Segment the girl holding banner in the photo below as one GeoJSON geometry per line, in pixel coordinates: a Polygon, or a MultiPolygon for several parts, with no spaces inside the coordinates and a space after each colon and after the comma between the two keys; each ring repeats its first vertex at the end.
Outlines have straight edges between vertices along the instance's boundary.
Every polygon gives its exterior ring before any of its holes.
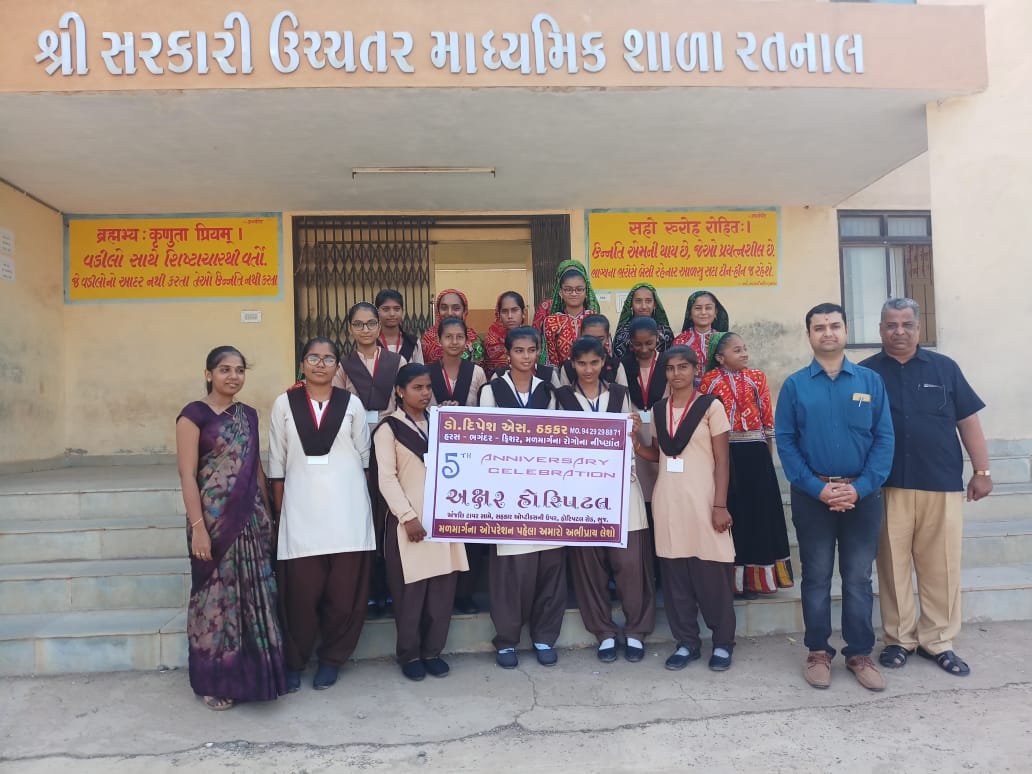
{"type": "Polygon", "coordinates": [[[652,445],[645,447],[634,437],[635,454],[659,463],[659,473],[653,496],[656,553],[660,558],[666,611],[677,646],[666,662],[666,668],[677,671],[702,655],[698,617],[700,610],[706,623],[713,633],[713,652],[708,666],[716,672],[730,668],[736,625],[733,603],[734,548],[730,531],[732,521],[726,505],[729,475],[729,421],[716,396],[698,394],[694,385],[698,363],[693,348],[674,345],[662,358],[671,395],[657,402],[653,411],[655,435],[652,445]]]}
{"type": "Polygon", "coordinates": [[[426,410],[432,395],[429,367],[413,364],[400,368],[395,383],[398,409],[380,423],[373,434],[379,488],[389,508],[384,548],[388,582],[393,599],[397,636],[396,655],[404,676],[418,682],[427,674],[442,678],[450,672],[449,665],[439,657],[447,639],[458,573],[469,570],[463,544],[425,541],[426,533],[421,523],[426,472],[424,457],[428,450],[429,419],[426,410]]]}
{"type": "MultiPolygon", "coordinates": [[[[638,662],[644,658],[643,641],[655,626],[655,590],[651,570],[651,552],[644,498],[632,468],[630,492],[627,548],[588,547],[571,549],[569,553],[575,591],[584,625],[599,641],[597,655],[602,662],[614,662],[617,657],[617,626],[612,619],[612,609],[608,581],[613,575],[625,618],[624,632],[626,641],[624,654],[627,661],[638,662]]],[[[576,372],[575,382],[556,391],[557,408],[571,411],[604,412],[628,415],[632,410],[626,388],[616,384],[607,384],[599,378],[607,353],[601,342],[590,336],[583,336],[573,344],[570,361],[576,372]]]]}
{"type": "MultiPolygon", "coordinates": [[[[566,604],[566,580],[565,553],[561,546],[530,544],[508,545],[492,546],[489,564],[490,614],[497,633],[492,642],[497,651],[496,662],[502,668],[513,669],[519,664],[516,651],[524,624],[528,623],[538,662],[545,667],[555,665],[559,659],[554,647],[559,636],[566,604]]],[[[552,386],[537,376],[535,370],[540,352],[540,336],[535,328],[521,327],[510,331],[505,339],[511,367],[502,376],[491,380],[480,392],[480,406],[516,409],[546,410],[555,408],[552,386]]]]}

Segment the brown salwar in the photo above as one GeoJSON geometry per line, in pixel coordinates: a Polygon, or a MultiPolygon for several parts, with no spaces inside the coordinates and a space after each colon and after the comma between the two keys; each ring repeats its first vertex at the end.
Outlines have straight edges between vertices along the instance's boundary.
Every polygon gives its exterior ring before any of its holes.
{"type": "Polygon", "coordinates": [[[320,639],[317,655],[319,663],[340,667],[345,664],[355,650],[366,617],[370,571],[373,551],[358,551],[309,556],[279,562],[277,576],[280,586],[281,616],[283,620],[286,666],[289,671],[303,671],[310,660],[316,639],[320,639]]]}
{"type": "Polygon", "coordinates": [[[660,557],[666,611],[672,634],[678,643],[696,649],[701,647],[700,630],[698,619],[700,609],[706,625],[712,630],[713,647],[732,650],[735,644],[736,620],[733,605],[734,564],[704,560],[695,557],[670,559],[660,557]]]}
{"type": "Polygon", "coordinates": [[[388,584],[392,596],[397,634],[396,653],[399,664],[404,664],[421,659],[425,660],[438,657],[443,650],[448,636],[458,572],[450,572],[410,583],[405,583],[403,565],[398,543],[398,521],[392,514],[388,519],[384,547],[388,584]]]}
{"type": "Polygon", "coordinates": [[[518,648],[524,623],[529,623],[531,642],[554,646],[559,636],[566,605],[566,552],[560,547],[513,555],[499,555],[496,545],[492,547],[489,563],[490,613],[496,632],[493,642],[495,649],[518,648]]]}
{"type": "Polygon", "coordinates": [[[624,636],[643,641],[653,630],[655,623],[655,587],[650,569],[652,562],[648,529],[640,529],[628,533],[627,548],[596,547],[592,548],[576,548],[569,551],[574,587],[584,626],[601,642],[607,638],[616,638],[619,630],[612,618],[612,604],[607,583],[612,572],[625,617],[624,636]]]}

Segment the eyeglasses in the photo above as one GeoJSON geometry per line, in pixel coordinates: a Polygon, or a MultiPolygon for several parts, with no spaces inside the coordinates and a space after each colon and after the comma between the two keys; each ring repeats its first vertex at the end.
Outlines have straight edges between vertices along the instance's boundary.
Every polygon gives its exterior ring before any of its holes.
{"type": "Polygon", "coordinates": [[[564,286],[560,288],[562,293],[573,294],[577,294],[586,292],[586,286],[568,287],[564,286]]]}
{"type": "Polygon", "coordinates": [[[316,354],[308,354],[304,359],[306,363],[312,366],[316,366],[322,364],[331,367],[335,366],[337,364],[338,360],[336,356],[332,355],[321,356],[316,354]]]}
{"type": "Polygon", "coordinates": [[[374,330],[380,326],[380,322],[375,319],[363,322],[361,321],[352,321],[350,324],[353,330],[367,330],[371,331],[374,330]]]}

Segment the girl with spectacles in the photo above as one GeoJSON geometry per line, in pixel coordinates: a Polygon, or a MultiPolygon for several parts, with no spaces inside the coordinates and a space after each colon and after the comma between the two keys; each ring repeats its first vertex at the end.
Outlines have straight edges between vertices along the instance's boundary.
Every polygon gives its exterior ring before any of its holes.
{"type": "Polygon", "coordinates": [[[588,274],[583,264],[573,260],[562,261],[557,269],[557,277],[549,312],[542,324],[542,331],[548,364],[558,367],[563,366],[569,358],[573,342],[581,335],[581,325],[586,316],[600,313],[600,307],[588,279],[588,274]]]}
{"type": "Polygon", "coordinates": [[[286,646],[287,690],[296,692],[317,640],[319,666],[312,683],[315,690],[327,689],[337,681],[339,669],[353,654],[366,617],[370,570],[375,543],[372,514],[365,471],[369,464],[370,436],[365,408],[357,396],[332,384],[339,353],[333,341],[320,337],[309,340],[302,351],[303,383],[278,396],[274,403],[270,421],[269,473],[276,510],[280,513],[277,576],[281,589],[286,646]]]}

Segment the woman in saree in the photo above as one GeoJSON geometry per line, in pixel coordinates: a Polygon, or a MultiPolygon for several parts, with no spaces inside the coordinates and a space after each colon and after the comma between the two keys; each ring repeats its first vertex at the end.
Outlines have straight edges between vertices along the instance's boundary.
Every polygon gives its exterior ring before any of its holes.
{"type": "Polygon", "coordinates": [[[588,274],[583,264],[574,260],[566,260],[559,264],[549,313],[542,323],[542,332],[548,364],[558,367],[563,366],[569,358],[574,341],[581,336],[581,325],[586,316],[600,313],[599,304],[588,279],[588,274]]]}
{"type": "Polygon", "coordinates": [[[190,685],[211,710],[229,710],[237,701],[273,700],[286,692],[283,640],[277,617],[277,585],[272,569],[273,526],[268,505],[266,480],[259,456],[258,418],[255,409],[234,400],[245,382],[246,362],[239,350],[224,345],[210,351],[206,363],[207,397],[184,406],[176,421],[177,461],[188,523],[187,542],[191,558],[192,580],[187,621],[190,685]]]}
{"type": "MultiPolygon", "coordinates": [[[[469,304],[465,294],[455,289],[445,289],[438,294],[434,305],[435,315],[434,324],[422,335],[421,342],[424,364],[431,365],[443,357],[443,351],[438,334],[438,325],[445,318],[457,318],[465,322],[468,316],[469,304]]],[[[463,359],[479,364],[483,360],[484,354],[483,344],[475,330],[467,326],[467,340],[466,351],[462,354],[463,359]]]]}
{"type": "Polygon", "coordinates": [[[658,332],[658,345],[655,351],[661,354],[671,345],[674,336],[662,303],[654,286],[647,283],[638,283],[631,288],[626,298],[618,321],[617,328],[613,341],[613,354],[618,360],[622,360],[630,353],[631,321],[641,317],[650,317],[656,321],[658,332]]]}

